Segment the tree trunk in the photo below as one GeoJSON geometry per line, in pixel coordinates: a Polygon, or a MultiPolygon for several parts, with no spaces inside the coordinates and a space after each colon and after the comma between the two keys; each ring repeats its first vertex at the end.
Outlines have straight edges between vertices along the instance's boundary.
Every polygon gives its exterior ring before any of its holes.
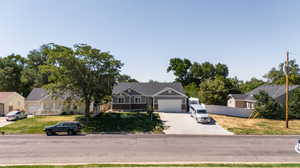
{"type": "Polygon", "coordinates": [[[86,99],[85,102],[85,116],[86,118],[90,118],[90,106],[91,102],[90,104],[91,101],[88,99],[86,99]]]}

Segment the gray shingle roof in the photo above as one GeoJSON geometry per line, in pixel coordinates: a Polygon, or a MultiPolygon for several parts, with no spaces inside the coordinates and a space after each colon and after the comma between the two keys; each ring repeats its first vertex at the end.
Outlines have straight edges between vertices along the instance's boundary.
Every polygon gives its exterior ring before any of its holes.
{"type": "MultiPolygon", "coordinates": [[[[275,99],[285,94],[285,85],[263,85],[245,94],[249,95],[247,96],[249,97],[257,94],[261,91],[265,91],[270,96],[275,99]]],[[[294,89],[299,87],[299,85],[292,85],[290,86],[289,87],[289,91],[293,90],[294,89]]]]}
{"type": "Polygon", "coordinates": [[[144,95],[149,96],[154,94],[168,87],[173,89],[185,95],[185,93],[181,83],[159,83],[155,82],[147,83],[142,83],[126,82],[122,82],[124,83],[120,83],[114,86],[113,90],[113,94],[117,94],[121,92],[130,88],[144,95]]]}
{"type": "MultiPolygon", "coordinates": [[[[274,99],[275,99],[285,94],[285,85],[262,85],[251,91],[245,94],[231,94],[232,97],[236,99],[247,100],[255,100],[254,95],[258,94],[261,91],[265,91],[270,96],[274,99]]],[[[289,91],[290,91],[294,89],[299,87],[299,85],[292,85],[290,86],[289,87],[289,91]]]]}
{"type": "Polygon", "coordinates": [[[231,94],[229,95],[236,99],[244,99],[248,96],[245,94],[231,94]]]}
{"type": "Polygon", "coordinates": [[[40,100],[48,95],[47,91],[45,89],[41,88],[34,88],[27,97],[26,100],[31,101],[36,101],[40,100]]]}

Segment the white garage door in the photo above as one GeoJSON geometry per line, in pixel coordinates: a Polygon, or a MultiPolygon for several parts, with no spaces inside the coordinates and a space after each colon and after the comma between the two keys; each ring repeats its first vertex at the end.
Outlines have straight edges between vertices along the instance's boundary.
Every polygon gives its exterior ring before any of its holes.
{"type": "Polygon", "coordinates": [[[182,100],[178,99],[158,99],[158,111],[163,112],[179,112],[183,111],[181,109],[182,100]]]}
{"type": "Polygon", "coordinates": [[[26,111],[30,114],[38,114],[38,112],[40,108],[40,106],[36,105],[32,105],[28,106],[28,110],[27,108],[28,111],[26,111]]]}

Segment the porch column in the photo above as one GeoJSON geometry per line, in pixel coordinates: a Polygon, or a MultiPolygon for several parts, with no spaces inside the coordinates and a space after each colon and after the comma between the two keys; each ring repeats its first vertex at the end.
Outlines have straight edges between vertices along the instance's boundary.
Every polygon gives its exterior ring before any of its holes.
{"type": "Polygon", "coordinates": [[[154,95],[152,98],[152,104],[153,108],[152,106],[154,112],[155,110],[154,99],[154,95]]]}

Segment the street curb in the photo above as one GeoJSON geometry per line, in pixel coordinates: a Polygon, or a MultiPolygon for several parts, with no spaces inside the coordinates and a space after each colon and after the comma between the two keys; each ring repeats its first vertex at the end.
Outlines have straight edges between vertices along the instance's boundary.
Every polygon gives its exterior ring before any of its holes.
{"type": "MultiPolygon", "coordinates": [[[[187,167],[195,167],[196,164],[233,164],[237,165],[242,164],[248,165],[255,164],[267,164],[265,165],[272,164],[300,164],[300,162],[96,162],[92,163],[34,163],[14,164],[0,164],[0,166],[31,166],[44,165],[55,166],[74,165],[94,165],[92,164],[101,165],[115,165],[115,168],[116,167],[120,167],[128,165],[128,167],[138,167],[139,164],[142,167],[146,167],[142,165],[147,165],[147,167],[151,167],[152,164],[154,168],[155,167],[164,167],[164,165],[171,167],[178,167],[182,166],[187,167]],[[136,165],[138,166],[130,166],[131,165],[136,165]],[[173,165],[175,166],[170,166],[167,165],[173,165]],[[187,165],[191,164],[190,165],[190,166],[187,165]]],[[[108,166],[110,167],[114,167],[114,166],[108,166]]]]}

